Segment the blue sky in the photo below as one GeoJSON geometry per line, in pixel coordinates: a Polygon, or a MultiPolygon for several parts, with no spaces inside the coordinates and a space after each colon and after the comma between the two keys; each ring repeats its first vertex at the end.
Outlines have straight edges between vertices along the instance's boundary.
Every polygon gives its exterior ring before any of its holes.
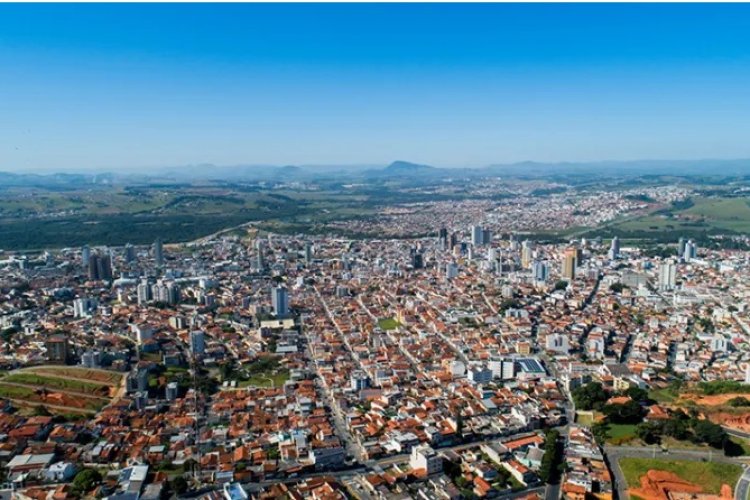
{"type": "Polygon", "coordinates": [[[187,164],[384,164],[398,158],[441,166],[472,166],[528,160],[681,159],[750,157],[750,5],[734,4],[462,4],[183,4],[0,4],[0,170],[130,169],[187,164]]]}

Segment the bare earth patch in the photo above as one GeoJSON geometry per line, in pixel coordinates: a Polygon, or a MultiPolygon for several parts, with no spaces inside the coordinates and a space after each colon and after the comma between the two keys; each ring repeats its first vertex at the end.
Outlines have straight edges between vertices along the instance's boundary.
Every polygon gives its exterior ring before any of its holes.
{"type": "Polygon", "coordinates": [[[708,406],[722,406],[731,400],[740,397],[750,397],[747,393],[743,394],[739,393],[730,393],[726,394],[707,395],[693,394],[688,394],[682,395],[680,399],[694,401],[697,405],[708,406]]]}
{"type": "Polygon", "coordinates": [[[707,494],[702,493],[703,487],[692,483],[683,479],[671,472],[651,469],[645,475],[640,477],[640,487],[628,489],[630,493],[645,500],[686,500],[699,498],[703,500],[731,500],[733,496],[732,488],[728,485],[722,485],[721,490],[721,495],[707,494]]]}

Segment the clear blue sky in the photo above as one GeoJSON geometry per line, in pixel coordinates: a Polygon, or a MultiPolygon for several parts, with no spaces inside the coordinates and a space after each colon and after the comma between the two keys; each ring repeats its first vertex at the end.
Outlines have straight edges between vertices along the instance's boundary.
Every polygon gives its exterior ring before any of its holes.
{"type": "Polygon", "coordinates": [[[124,169],[199,163],[234,164],[379,164],[401,159],[443,166],[468,166],[527,160],[541,161],[664,158],[750,158],[750,5],[536,4],[465,5],[387,4],[198,5],[194,4],[0,5],[0,170],[41,169],[124,169]]]}

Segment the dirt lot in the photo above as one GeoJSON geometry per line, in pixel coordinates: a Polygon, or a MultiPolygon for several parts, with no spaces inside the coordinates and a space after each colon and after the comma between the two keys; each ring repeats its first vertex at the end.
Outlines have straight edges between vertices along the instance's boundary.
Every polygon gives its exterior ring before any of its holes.
{"type": "Polygon", "coordinates": [[[683,479],[671,472],[650,469],[645,476],[640,477],[640,487],[628,489],[630,493],[645,500],[659,500],[694,499],[698,498],[704,500],[731,500],[733,496],[732,488],[728,485],[722,485],[721,491],[721,495],[706,494],[702,493],[703,489],[700,485],[693,484],[683,479]]]}
{"type": "Polygon", "coordinates": [[[750,395],[746,394],[732,393],[727,394],[708,395],[692,394],[685,394],[680,397],[681,400],[687,400],[695,402],[695,404],[703,406],[721,406],[726,404],[730,400],[740,397],[750,398],[750,395]]]}

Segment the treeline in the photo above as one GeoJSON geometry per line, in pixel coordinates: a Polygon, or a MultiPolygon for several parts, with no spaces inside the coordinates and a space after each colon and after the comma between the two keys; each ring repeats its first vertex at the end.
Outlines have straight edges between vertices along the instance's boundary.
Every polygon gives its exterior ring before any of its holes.
{"type": "Polygon", "coordinates": [[[701,382],[698,385],[699,390],[706,395],[713,395],[737,393],[750,393],[750,386],[741,382],[733,380],[715,380],[717,381],[701,382]]]}
{"type": "Polygon", "coordinates": [[[560,434],[557,430],[551,429],[545,434],[545,447],[539,471],[539,475],[542,480],[547,483],[554,482],[558,479],[563,467],[562,454],[563,452],[560,440],[560,434]]]}
{"type": "Polygon", "coordinates": [[[729,455],[734,454],[735,443],[731,442],[728,435],[721,426],[704,419],[698,419],[695,411],[690,415],[681,410],[672,411],[669,419],[650,421],[639,424],[636,428],[636,436],[648,444],[659,444],[665,436],[682,441],[690,441],[696,444],[706,444],[717,449],[722,449],[729,455]]]}

